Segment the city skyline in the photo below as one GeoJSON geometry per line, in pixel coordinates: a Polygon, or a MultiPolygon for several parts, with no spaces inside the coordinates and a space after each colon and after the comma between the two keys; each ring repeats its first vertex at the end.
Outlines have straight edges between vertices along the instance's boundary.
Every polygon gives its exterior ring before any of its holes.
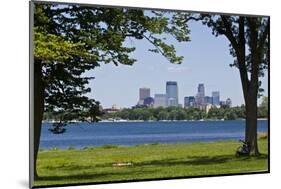
{"type": "MultiPolygon", "coordinates": [[[[231,98],[227,97],[225,100],[221,100],[220,95],[220,91],[217,91],[211,90],[211,96],[206,95],[205,91],[205,87],[204,83],[199,83],[197,89],[197,93],[191,96],[190,94],[186,95],[182,101],[178,99],[178,91],[180,90],[177,85],[177,81],[166,81],[166,93],[164,94],[156,93],[153,95],[150,94],[150,88],[148,87],[143,87],[139,89],[139,99],[140,99],[136,105],[140,107],[144,105],[154,107],[169,107],[173,106],[178,107],[186,107],[184,108],[193,107],[200,107],[198,108],[205,106],[209,104],[216,107],[221,107],[222,105],[226,105],[230,107],[232,106],[232,102],[231,98]]],[[[131,106],[134,107],[136,106],[131,106]]]]}
{"type": "MultiPolygon", "coordinates": [[[[140,106],[145,105],[149,105],[153,107],[169,107],[173,106],[180,107],[195,107],[195,105],[203,105],[210,104],[215,106],[220,107],[220,105],[232,105],[232,101],[230,97],[225,98],[223,101],[220,97],[220,91],[214,90],[208,91],[211,96],[206,95],[205,90],[206,92],[204,83],[199,83],[197,89],[197,93],[191,94],[187,94],[180,101],[177,95],[177,94],[168,95],[170,94],[167,94],[172,92],[169,90],[176,90],[178,93],[177,81],[166,81],[166,93],[161,93],[157,92],[153,94],[151,94],[151,88],[147,86],[139,88],[139,93],[137,97],[135,97],[139,100],[134,104],[133,103],[130,107],[126,107],[127,108],[131,108],[140,105],[140,106]],[[176,89],[168,89],[168,84],[176,85],[176,89]],[[192,105],[186,105],[186,104],[191,102],[187,102],[185,101],[190,101],[190,97],[192,100],[192,105]],[[175,101],[171,103],[169,101],[170,98],[173,98],[175,101]],[[203,99],[202,100],[198,100],[198,96],[203,99]],[[146,102],[146,100],[149,100],[149,103],[146,102]]],[[[110,108],[114,107],[115,109],[124,108],[124,107],[118,107],[117,108],[116,103],[108,107],[102,107],[105,108],[110,108]]]]}
{"type": "MultiPolygon", "coordinates": [[[[188,94],[192,95],[196,94],[196,88],[198,83],[203,83],[207,86],[206,90],[223,91],[220,96],[222,99],[231,98],[233,106],[244,104],[242,88],[239,73],[237,68],[230,67],[229,64],[233,63],[233,58],[229,53],[229,43],[226,38],[213,36],[210,29],[197,23],[190,23],[191,35],[191,42],[185,43],[178,43],[167,37],[167,41],[174,44],[178,54],[184,56],[183,64],[174,64],[170,63],[161,55],[146,51],[152,46],[146,40],[126,40],[127,46],[135,46],[136,50],[131,56],[138,60],[133,66],[123,65],[116,66],[113,64],[104,64],[85,74],[96,78],[91,81],[89,85],[92,89],[91,93],[88,96],[100,101],[103,107],[110,107],[114,104],[123,108],[132,106],[138,99],[139,88],[146,87],[152,88],[150,91],[153,95],[158,93],[163,94],[166,90],[162,82],[169,81],[177,81],[180,89],[178,95],[181,100],[188,94]]],[[[262,84],[264,91],[263,95],[268,97],[268,77],[266,71],[265,77],[261,78],[262,84]]]]}

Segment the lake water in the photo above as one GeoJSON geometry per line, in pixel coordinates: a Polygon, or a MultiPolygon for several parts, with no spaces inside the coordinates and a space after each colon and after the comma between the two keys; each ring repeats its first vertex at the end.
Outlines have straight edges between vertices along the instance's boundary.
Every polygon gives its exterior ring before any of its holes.
{"type": "MultiPolygon", "coordinates": [[[[44,123],[42,129],[40,145],[41,149],[59,148],[62,149],[70,147],[80,148],[92,146],[99,146],[108,144],[125,145],[131,145],[155,143],[163,143],[167,144],[176,143],[206,142],[210,141],[235,140],[244,139],[245,125],[245,121],[241,120],[237,121],[186,121],[164,122],[110,122],[88,123],[79,123],[66,126],[66,132],[62,134],[53,134],[48,130],[52,124],[48,123],[44,123]]],[[[258,120],[258,132],[268,132],[268,120],[258,120]]]]}

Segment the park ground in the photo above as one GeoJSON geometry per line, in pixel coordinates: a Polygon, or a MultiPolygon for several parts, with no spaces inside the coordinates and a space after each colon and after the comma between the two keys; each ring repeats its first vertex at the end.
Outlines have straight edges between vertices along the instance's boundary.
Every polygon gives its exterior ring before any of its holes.
{"type": "Polygon", "coordinates": [[[203,143],[179,144],[154,144],[131,146],[123,146],[107,145],[100,147],[92,147],[81,149],[75,149],[71,148],[64,150],[52,149],[54,150],[40,150],[38,157],[38,173],[40,178],[34,182],[35,186],[57,185],[85,183],[92,183],[154,179],[201,176],[242,173],[261,172],[268,171],[268,139],[260,139],[258,142],[261,156],[257,157],[235,157],[235,152],[240,143],[236,141],[209,142],[203,143]]]}

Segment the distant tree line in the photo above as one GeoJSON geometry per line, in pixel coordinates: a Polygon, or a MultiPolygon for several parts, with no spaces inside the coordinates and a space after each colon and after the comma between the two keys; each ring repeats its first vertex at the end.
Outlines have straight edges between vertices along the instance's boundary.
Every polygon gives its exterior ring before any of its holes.
{"type": "Polygon", "coordinates": [[[198,108],[192,108],[170,107],[165,108],[161,107],[155,108],[148,107],[129,109],[129,108],[121,110],[122,111],[112,113],[108,113],[104,114],[103,119],[115,119],[138,120],[146,120],[144,121],[151,120],[189,120],[212,119],[228,119],[226,120],[245,119],[245,106],[240,107],[228,108],[211,108],[208,113],[198,108]]]}
{"type": "MultiPolygon", "coordinates": [[[[131,109],[131,108],[124,109],[118,112],[110,113],[105,113],[102,117],[102,119],[115,119],[138,120],[191,120],[210,119],[219,120],[223,119],[228,120],[245,119],[245,105],[234,107],[228,108],[230,107],[224,107],[218,108],[212,107],[206,114],[206,111],[195,108],[168,107],[166,108],[161,107],[155,108],[147,107],[135,108],[131,109]]],[[[258,109],[258,118],[268,118],[268,98],[264,96],[262,102],[258,109]]]]}
{"type": "MultiPolygon", "coordinates": [[[[203,119],[222,120],[220,119],[228,120],[245,119],[245,105],[240,106],[232,107],[223,106],[225,107],[218,108],[212,107],[206,114],[206,111],[195,108],[168,107],[166,108],[161,107],[155,108],[150,107],[128,108],[122,110],[117,112],[111,113],[106,113],[104,112],[98,115],[100,119],[115,119],[138,120],[156,120],[154,121],[161,120],[198,120],[203,119]]],[[[258,118],[268,118],[268,98],[263,96],[262,102],[258,108],[258,118]]],[[[49,112],[44,112],[44,120],[53,120],[60,121],[62,116],[71,116],[68,114],[56,114],[49,112]]],[[[90,122],[92,118],[91,114],[96,114],[94,108],[92,111],[79,113],[85,115],[82,117],[88,116],[90,122]]],[[[83,121],[83,118],[78,120],[83,121]]],[[[77,115],[72,117],[78,117],[77,115]]]]}

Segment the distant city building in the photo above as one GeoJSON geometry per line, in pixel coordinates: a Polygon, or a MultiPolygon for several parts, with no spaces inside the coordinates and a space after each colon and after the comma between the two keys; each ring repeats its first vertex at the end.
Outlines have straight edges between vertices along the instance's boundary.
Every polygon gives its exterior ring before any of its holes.
{"type": "MultiPolygon", "coordinates": [[[[218,108],[223,107],[230,107],[232,106],[232,102],[230,98],[227,98],[226,101],[221,101],[220,98],[220,92],[218,91],[213,91],[211,96],[205,96],[205,88],[204,83],[199,83],[197,87],[197,92],[195,96],[188,96],[184,97],[184,101],[183,105],[179,104],[178,93],[178,86],[176,81],[167,81],[166,84],[166,94],[155,94],[153,99],[150,95],[150,88],[146,88],[144,87],[139,89],[139,99],[137,105],[133,107],[136,108],[140,108],[149,106],[158,107],[169,107],[173,106],[178,107],[183,107],[187,108],[191,107],[195,107],[205,111],[208,112],[210,108],[214,107],[218,108]]],[[[107,110],[111,111],[118,111],[118,109],[114,108],[112,108],[107,110]]]]}
{"type": "Polygon", "coordinates": [[[157,107],[167,107],[167,98],[166,94],[155,94],[154,99],[154,105],[152,106],[157,107]]]}
{"type": "Polygon", "coordinates": [[[196,99],[196,104],[199,105],[199,106],[204,104],[205,90],[204,84],[202,83],[198,85],[196,99]]]}
{"type": "Polygon", "coordinates": [[[215,105],[220,105],[220,95],[219,91],[213,91],[212,94],[212,104],[215,105]]]}
{"type": "Polygon", "coordinates": [[[226,101],[220,101],[220,106],[225,106],[226,105],[226,101]]]}
{"type": "Polygon", "coordinates": [[[144,99],[150,97],[150,88],[140,88],[139,91],[139,98],[138,105],[143,105],[144,103],[144,99]]]}
{"type": "Polygon", "coordinates": [[[225,104],[227,105],[225,106],[231,107],[232,106],[232,102],[230,98],[227,98],[225,104]]]}
{"type": "Polygon", "coordinates": [[[152,97],[148,97],[144,99],[143,105],[150,106],[152,106],[154,103],[154,99],[152,97]]]}
{"type": "Polygon", "coordinates": [[[166,92],[167,106],[178,106],[178,89],[177,82],[173,81],[167,81],[166,84],[166,92]]]}
{"type": "Polygon", "coordinates": [[[202,83],[198,85],[198,94],[202,94],[200,95],[205,96],[205,91],[204,84],[202,83]]]}
{"type": "Polygon", "coordinates": [[[190,97],[185,97],[184,100],[184,107],[187,108],[191,107],[195,107],[195,97],[193,96],[188,96],[190,97]]]}
{"type": "Polygon", "coordinates": [[[204,104],[213,104],[213,101],[212,97],[208,96],[205,96],[204,99],[204,104]]]}
{"type": "Polygon", "coordinates": [[[140,88],[139,91],[139,100],[143,100],[148,97],[150,97],[150,88],[140,88]]]}
{"type": "Polygon", "coordinates": [[[167,100],[167,104],[169,107],[172,106],[178,106],[177,99],[175,98],[168,98],[167,100]]]}
{"type": "Polygon", "coordinates": [[[118,109],[116,104],[113,104],[112,107],[112,109],[118,109]]]}
{"type": "Polygon", "coordinates": [[[118,109],[116,105],[117,104],[113,104],[111,108],[107,108],[102,110],[105,112],[110,113],[114,113],[119,111],[122,109],[118,109]]]}

